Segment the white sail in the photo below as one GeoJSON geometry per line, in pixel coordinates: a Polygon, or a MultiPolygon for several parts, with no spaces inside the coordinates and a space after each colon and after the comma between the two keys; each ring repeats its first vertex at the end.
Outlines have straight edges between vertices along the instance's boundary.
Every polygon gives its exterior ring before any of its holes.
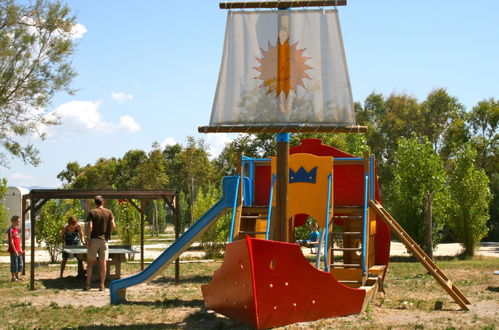
{"type": "Polygon", "coordinates": [[[290,124],[329,125],[351,125],[355,123],[354,111],[350,84],[337,10],[281,10],[277,11],[228,11],[224,48],[218,83],[209,126],[236,125],[286,125],[290,124]]]}

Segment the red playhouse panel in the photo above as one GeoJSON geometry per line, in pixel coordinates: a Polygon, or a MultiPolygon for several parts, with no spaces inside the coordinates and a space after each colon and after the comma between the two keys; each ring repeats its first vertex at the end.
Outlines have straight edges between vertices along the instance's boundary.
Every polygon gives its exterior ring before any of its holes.
{"type": "Polygon", "coordinates": [[[271,169],[270,165],[266,166],[255,166],[254,191],[254,206],[268,206],[269,202],[270,195],[271,175],[271,169]]]}
{"type": "MultiPolygon", "coordinates": [[[[335,206],[343,206],[362,205],[364,196],[363,189],[358,188],[364,186],[363,176],[364,170],[363,165],[334,165],[334,178],[333,182],[334,188],[334,202],[335,206]]],[[[310,153],[319,156],[331,156],[337,158],[351,158],[356,157],[333,147],[322,144],[322,140],[310,138],[302,140],[300,145],[290,148],[290,154],[299,153],[310,153]]],[[[387,265],[389,261],[390,245],[390,231],[387,225],[377,217],[376,225],[375,248],[375,263],[379,265],[387,265]]],[[[377,168],[375,165],[375,197],[377,201],[381,202],[377,178],[377,168]]]]}
{"type": "Polygon", "coordinates": [[[350,288],[336,281],[331,274],[314,268],[303,255],[298,245],[290,243],[263,240],[246,237],[246,241],[238,241],[227,245],[227,252],[220,270],[216,271],[211,283],[202,287],[203,295],[208,308],[232,318],[248,324],[256,328],[270,328],[298,322],[309,321],[325,318],[360,313],[366,296],[366,290],[350,288]],[[251,299],[247,296],[252,292],[247,287],[241,291],[241,283],[248,283],[248,275],[252,276],[254,304],[250,304],[251,299]],[[240,263],[246,265],[248,254],[253,267],[241,267],[240,263]],[[242,249],[242,243],[246,246],[247,250],[242,249]],[[251,317],[250,313],[256,311],[255,315],[251,317]],[[236,249],[230,246],[237,244],[236,249]]]}

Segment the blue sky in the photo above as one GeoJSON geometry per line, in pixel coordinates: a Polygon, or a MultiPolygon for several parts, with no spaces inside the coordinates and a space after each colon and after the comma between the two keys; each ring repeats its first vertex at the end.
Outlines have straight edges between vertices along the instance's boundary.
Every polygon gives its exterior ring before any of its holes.
{"type": "MultiPolygon", "coordinates": [[[[93,163],[100,157],[121,157],[128,150],[137,148],[149,151],[154,141],[164,144],[179,142],[185,144],[187,136],[204,137],[213,147],[213,153],[217,153],[232,136],[221,134],[197,134],[197,127],[208,124],[219,70],[225,27],[226,11],[218,9],[218,1],[200,0],[190,2],[114,0],[68,0],[68,4],[78,17],[79,29],[78,47],[72,61],[78,75],[72,86],[80,91],[74,96],[58,94],[48,112],[57,111],[61,116],[62,125],[48,129],[49,137],[46,141],[30,139],[40,151],[42,164],[37,167],[27,166],[17,159],[10,160],[9,168],[0,168],[0,176],[8,177],[9,185],[28,186],[58,187],[60,183],[55,176],[71,161],[77,161],[82,165],[93,163]]],[[[373,91],[388,95],[392,93],[409,93],[422,101],[432,89],[444,87],[470,110],[478,101],[491,97],[499,98],[499,24],[497,20],[499,1],[495,0],[444,0],[423,2],[394,0],[372,1],[350,0],[348,6],[340,8],[340,17],[354,100],[362,101],[373,91]]]]}

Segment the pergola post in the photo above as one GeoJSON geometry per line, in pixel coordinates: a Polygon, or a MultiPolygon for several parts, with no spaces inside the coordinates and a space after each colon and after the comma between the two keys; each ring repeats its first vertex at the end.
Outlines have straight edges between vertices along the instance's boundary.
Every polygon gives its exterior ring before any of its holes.
{"type": "MultiPolygon", "coordinates": [[[[25,233],[26,229],[26,211],[27,213],[26,206],[27,197],[25,194],[22,198],[22,207],[21,205],[22,212],[21,216],[22,220],[22,250],[25,251],[26,249],[26,237],[25,233]]],[[[22,274],[24,277],[25,273],[26,265],[26,261],[25,252],[22,256],[23,262],[24,268],[23,266],[22,274]]]]}
{"type": "Polygon", "coordinates": [[[141,218],[141,262],[140,260],[141,265],[141,270],[145,269],[144,268],[144,234],[145,216],[144,218],[145,208],[146,202],[143,200],[141,200],[140,212],[141,218]]]}
{"type": "MultiPolygon", "coordinates": [[[[180,208],[179,197],[179,193],[177,192],[173,197],[173,209],[175,216],[175,240],[179,239],[180,233],[180,225],[181,227],[180,218],[180,208]]],[[[180,258],[178,257],[175,261],[175,283],[179,285],[180,265],[180,258]]]]}
{"type": "Polygon", "coordinates": [[[35,234],[36,226],[35,222],[35,218],[36,214],[35,211],[35,207],[37,200],[33,198],[31,199],[30,200],[30,209],[31,231],[31,247],[30,252],[31,250],[30,261],[30,290],[34,290],[35,288],[35,234]]]}

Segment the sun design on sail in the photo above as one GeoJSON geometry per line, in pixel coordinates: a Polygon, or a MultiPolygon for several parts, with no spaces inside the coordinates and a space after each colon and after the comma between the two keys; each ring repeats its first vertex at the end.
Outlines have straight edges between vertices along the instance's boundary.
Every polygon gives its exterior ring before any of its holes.
{"type": "Polygon", "coordinates": [[[298,49],[298,41],[290,45],[289,38],[282,44],[278,38],[275,47],[268,41],[268,50],[261,49],[263,57],[255,59],[260,63],[260,67],[253,67],[261,74],[254,79],[264,80],[261,87],[268,88],[267,94],[275,92],[277,98],[283,92],[288,96],[291,89],[296,93],[298,86],[305,87],[303,79],[311,79],[306,71],[313,68],[305,63],[311,58],[303,55],[307,48],[298,49]]]}

